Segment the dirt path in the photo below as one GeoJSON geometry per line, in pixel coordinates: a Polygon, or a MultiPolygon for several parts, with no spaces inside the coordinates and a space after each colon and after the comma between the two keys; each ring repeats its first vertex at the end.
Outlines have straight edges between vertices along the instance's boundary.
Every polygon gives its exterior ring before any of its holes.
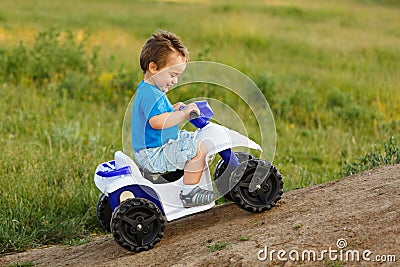
{"type": "MultiPolygon", "coordinates": [[[[233,204],[219,206],[207,212],[186,218],[167,224],[164,238],[154,249],[136,254],[128,252],[116,244],[111,235],[98,237],[92,242],[76,247],[57,246],[33,250],[23,253],[4,256],[0,260],[0,267],[19,262],[33,262],[40,266],[215,266],[294,266],[300,263],[293,261],[298,252],[300,260],[304,253],[305,259],[302,266],[334,266],[351,265],[382,266],[373,260],[378,255],[389,260],[390,256],[395,254],[398,266],[400,258],[400,164],[366,172],[330,183],[293,191],[285,194],[277,206],[271,210],[260,214],[253,214],[242,210],[233,204]],[[258,256],[265,259],[265,245],[268,250],[268,256],[274,249],[273,260],[259,261],[258,256]],[[338,248],[337,243],[338,239],[344,239],[347,243],[347,250],[338,248]],[[324,261],[313,260],[312,251],[316,253],[316,259],[321,258],[322,251],[331,249],[331,254],[323,253],[324,261]],[[288,258],[285,262],[278,258],[278,250],[285,250],[286,254],[281,254],[281,258],[288,258]],[[348,262],[334,262],[335,257],[345,259],[347,254],[348,262]],[[362,252],[371,260],[370,262],[362,260],[362,252]],[[359,253],[360,262],[352,259],[359,253]],[[222,249],[210,253],[210,248],[218,248],[222,249]]],[[[396,266],[396,263],[386,262],[383,266],[396,266]]]]}

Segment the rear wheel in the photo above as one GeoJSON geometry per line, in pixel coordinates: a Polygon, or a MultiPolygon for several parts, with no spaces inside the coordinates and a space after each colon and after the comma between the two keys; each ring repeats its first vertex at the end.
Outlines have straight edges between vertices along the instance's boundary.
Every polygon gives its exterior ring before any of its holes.
{"type": "MultiPolygon", "coordinates": [[[[217,164],[216,167],[214,174],[214,181],[217,189],[219,193],[223,195],[223,197],[227,199],[228,200],[233,202],[233,199],[230,192],[231,188],[229,187],[230,185],[230,180],[231,172],[227,172],[225,173],[227,166],[223,159],[220,159],[217,164]]],[[[238,159],[239,163],[246,162],[251,159],[254,159],[254,156],[248,153],[244,152],[234,152],[234,153],[238,159]]]]}
{"type": "Polygon", "coordinates": [[[98,221],[102,228],[109,232],[111,232],[110,228],[110,224],[112,213],[110,205],[108,200],[108,196],[104,194],[101,194],[98,201],[96,208],[96,213],[98,221]]]}
{"type": "Polygon", "coordinates": [[[149,200],[141,198],[132,198],[134,199],[129,199],[121,203],[114,211],[111,223],[111,229],[117,243],[124,248],[135,252],[148,250],[152,248],[160,241],[163,236],[165,227],[165,223],[163,215],[157,206],[149,200]]]}
{"type": "Polygon", "coordinates": [[[283,193],[283,182],[282,177],[278,170],[269,162],[259,159],[252,159],[247,162],[243,162],[237,167],[232,175],[231,180],[233,186],[231,192],[232,197],[235,203],[242,208],[250,212],[262,212],[272,208],[280,200],[283,193]],[[252,192],[249,191],[250,184],[252,180],[259,181],[263,180],[263,182],[259,184],[257,182],[256,190],[252,192]]]}

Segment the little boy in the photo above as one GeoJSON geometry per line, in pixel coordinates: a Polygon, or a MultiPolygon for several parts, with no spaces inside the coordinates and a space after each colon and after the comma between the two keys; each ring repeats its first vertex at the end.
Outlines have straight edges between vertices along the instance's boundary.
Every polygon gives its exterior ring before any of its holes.
{"type": "Polygon", "coordinates": [[[144,80],[139,83],[134,102],[132,114],[132,141],[136,160],[142,169],[155,173],[162,173],[179,169],[184,169],[183,187],[180,197],[185,208],[208,204],[217,198],[217,194],[212,191],[201,189],[198,184],[206,163],[207,150],[203,143],[196,139],[195,133],[182,130],[178,130],[178,124],[186,119],[189,119],[189,112],[194,111],[199,112],[196,104],[192,103],[185,106],[181,101],[172,106],[165,93],[177,83],[179,75],[185,70],[189,57],[189,53],[178,37],[172,33],[160,30],[149,39],[142,48],[140,59],[140,65],[144,75],[144,80]]]}

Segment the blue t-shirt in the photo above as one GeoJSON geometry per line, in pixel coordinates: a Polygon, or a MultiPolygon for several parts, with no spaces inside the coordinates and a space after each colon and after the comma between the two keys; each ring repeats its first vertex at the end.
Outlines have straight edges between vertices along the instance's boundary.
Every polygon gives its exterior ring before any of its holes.
{"type": "Polygon", "coordinates": [[[176,140],[178,137],[178,126],[176,125],[172,127],[158,130],[151,127],[149,123],[149,119],[154,116],[167,112],[173,112],[174,110],[165,93],[159,89],[154,85],[141,81],[138,86],[132,111],[132,145],[135,152],[137,152],[145,148],[150,148],[162,146],[164,144],[170,139],[176,140]]]}

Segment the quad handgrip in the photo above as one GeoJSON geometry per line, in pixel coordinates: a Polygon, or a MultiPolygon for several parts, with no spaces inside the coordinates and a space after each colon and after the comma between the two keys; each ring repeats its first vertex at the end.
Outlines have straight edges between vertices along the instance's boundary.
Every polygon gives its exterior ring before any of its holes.
{"type": "Polygon", "coordinates": [[[189,118],[190,120],[198,118],[200,115],[201,114],[199,114],[195,111],[194,110],[189,113],[189,118]]]}
{"type": "MultiPolygon", "coordinates": [[[[189,120],[195,127],[199,128],[199,129],[204,127],[208,124],[210,120],[214,115],[214,114],[211,108],[206,100],[202,100],[204,101],[196,101],[195,103],[199,109],[200,110],[200,114],[193,110],[189,113],[189,120]]],[[[180,110],[184,109],[184,105],[180,107],[180,110]]]]}

